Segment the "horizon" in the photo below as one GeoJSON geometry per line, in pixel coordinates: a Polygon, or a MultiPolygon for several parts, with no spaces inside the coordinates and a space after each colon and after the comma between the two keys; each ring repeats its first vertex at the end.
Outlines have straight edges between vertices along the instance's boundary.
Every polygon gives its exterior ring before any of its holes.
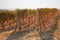
{"type": "MultiPolygon", "coordinates": [[[[12,10],[12,11],[17,9],[0,9],[1,10],[12,10]]],[[[42,8],[38,8],[34,9],[30,9],[31,10],[35,10],[40,9],[42,8]]],[[[29,10],[28,8],[24,8],[24,9],[20,9],[22,10],[26,9],[29,10]]],[[[55,8],[58,10],[60,10],[60,8],[55,8]]],[[[53,8],[48,8],[51,9],[53,8]]]]}

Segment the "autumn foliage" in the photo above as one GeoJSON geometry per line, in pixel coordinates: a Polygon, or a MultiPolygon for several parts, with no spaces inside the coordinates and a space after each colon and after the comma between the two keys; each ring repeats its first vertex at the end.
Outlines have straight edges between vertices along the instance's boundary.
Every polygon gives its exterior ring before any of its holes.
{"type": "Polygon", "coordinates": [[[54,24],[54,20],[55,16],[56,15],[58,10],[55,8],[44,8],[38,9],[40,8],[36,9],[32,9],[34,10],[28,9],[23,9],[9,10],[0,10],[0,30],[4,29],[2,30],[4,30],[12,28],[14,29],[16,27],[20,30],[24,30],[29,28],[36,27],[35,31],[36,30],[40,30],[40,28],[44,30],[41,31],[46,30],[44,29],[50,26],[48,25],[53,25],[54,24]]]}

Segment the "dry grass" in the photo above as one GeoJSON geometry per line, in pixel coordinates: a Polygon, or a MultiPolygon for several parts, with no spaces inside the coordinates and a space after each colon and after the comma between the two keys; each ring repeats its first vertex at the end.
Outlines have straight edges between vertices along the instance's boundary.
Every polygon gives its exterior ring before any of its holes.
{"type": "Polygon", "coordinates": [[[0,35],[0,40],[6,40],[6,39],[13,31],[12,29],[11,31],[1,32],[0,35]]]}

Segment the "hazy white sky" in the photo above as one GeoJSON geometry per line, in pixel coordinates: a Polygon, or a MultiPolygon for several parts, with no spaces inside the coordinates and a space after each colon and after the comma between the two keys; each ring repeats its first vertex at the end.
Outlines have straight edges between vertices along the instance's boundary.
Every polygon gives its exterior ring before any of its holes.
{"type": "Polygon", "coordinates": [[[33,9],[40,8],[47,8],[45,7],[50,8],[60,8],[60,0],[0,0],[0,9],[15,9],[19,8],[20,9],[28,8],[29,10],[29,8],[33,9]]]}

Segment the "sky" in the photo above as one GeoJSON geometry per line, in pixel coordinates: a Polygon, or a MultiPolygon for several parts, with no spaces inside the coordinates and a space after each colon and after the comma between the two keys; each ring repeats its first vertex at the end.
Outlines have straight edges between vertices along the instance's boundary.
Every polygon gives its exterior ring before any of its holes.
{"type": "Polygon", "coordinates": [[[44,8],[60,8],[60,0],[0,0],[0,9],[23,9],[28,8],[26,9],[31,9],[44,8]]]}

